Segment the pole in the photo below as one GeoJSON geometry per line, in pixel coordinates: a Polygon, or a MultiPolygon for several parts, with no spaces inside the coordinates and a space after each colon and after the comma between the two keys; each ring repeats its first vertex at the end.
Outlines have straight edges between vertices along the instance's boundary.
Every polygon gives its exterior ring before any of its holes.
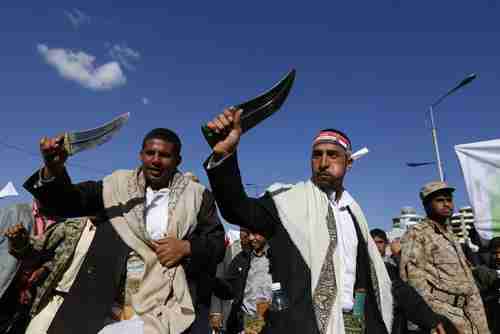
{"type": "Polygon", "coordinates": [[[441,161],[438,143],[437,136],[437,130],[435,125],[434,116],[434,108],[438,105],[447,97],[454,93],[458,90],[472,82],[478,76],[474,73],[472,73],[443,95],[437,100],[429,106],[429,112],[431,120],[432,128],[432,133],[433,141],[438,169],[440,181],[444,182],[444,177],[443,166],[441,161]]]}
{"type": "Polygon", "coordinates": [[[435,125],[433,108],[432,104],[429,108],[429,112],[431,120],[432,131],[432,135],[435,152],[437,165],[438,167],[438,171],[441,183],[442,182],[444,182],[444,175],[440,155],[437,137],[437,131],[435,125]]]}

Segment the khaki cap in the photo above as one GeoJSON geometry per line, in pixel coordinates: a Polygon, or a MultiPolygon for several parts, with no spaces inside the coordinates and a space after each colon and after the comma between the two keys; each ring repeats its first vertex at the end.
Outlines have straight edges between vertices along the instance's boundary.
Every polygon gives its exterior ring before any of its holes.
{"type": "Polygon", "coordinates": [[[449,186],[447,183],[439,181],[435,181],[427,183],[423,186],[420,192],[420,197],[422,201],[430,195],[438,191],[443,190],[447,190],[451,192],[455,192],[455,188],[449,186]]]}

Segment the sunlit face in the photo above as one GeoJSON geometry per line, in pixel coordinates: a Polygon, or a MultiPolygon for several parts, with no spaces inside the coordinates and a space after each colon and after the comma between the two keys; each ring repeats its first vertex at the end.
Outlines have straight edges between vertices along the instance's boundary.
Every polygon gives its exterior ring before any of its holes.
{"type": "Polygon", "coordinates": [[[494,258],[495,263],[497,268],[500,268],[500,247],[496,247],[494,250],[493,254],[492,254],[494,258]]]}
{"type": "Polygon", "coordinates": [[[374,236],[373,239],[376,245],[378,250],[382,257],[384,257],[386,253],[386,248],[387,244],[385,240],[377,236],[374,236]]]}
{"type": "Polygon", "coordinates": [[[342,186],[343,180],[347,170],[352,166],[352,161],[348,156],[345,150],[340,146],[333,143],[319,143],[313,147],[311,159],[312,181],[320,188],[326,191],[335,190],[342,186]]]}
{"type": "Polygon", "coordinates": [[[401,245],[400,240],[401,239],[397,238],[390,243],[391,253],[395,255],[399,255],[401,251],[401,245]]]}
{"type": "Polygon", "coordinates": [[[249,231],[245,229],[241,228],[240,231],[240,241],[242,249],[246,249],[247,250],[251,249],[251,243],[249,239],[249,231]]]}
{"type": "Polygon", "coordinates": [[[146,181],[153,189],[157,189],[168,186],[168,183],[181,161],[181,157],[178,152],[176,145],[173,143],[162,140],[162,139],[153,138],[146,141],[144,146],[140,153],[140,159],[142,162],[142,167],[146,181]]]}
{"type": "Polygon", "coordinates": [[[428,213],[430,217],[438,221],[447,219],[451,217],[454,210],[454,206],[452,194],[448,192],[440,192],[431,198],[428,207],[428,213]]]}
{"type": "Polygon", "coordinates": [[[250,233],[248,237],[251,244],[252,248],[255,252],[259,252],[263,250],[266,244],[266,239],[261,235],[257,233],[250,233]]]}

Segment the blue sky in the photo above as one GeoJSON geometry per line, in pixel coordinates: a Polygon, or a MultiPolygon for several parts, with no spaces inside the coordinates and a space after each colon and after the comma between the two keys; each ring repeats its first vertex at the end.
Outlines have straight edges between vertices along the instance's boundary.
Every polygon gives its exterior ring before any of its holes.
{"type": "MultiPolygon", "coordinates": [[[[420,209],[417,192],[422,184],[438,177],[435,166],[408,169],[404,162],[433,160],[434,156],[426,106],[472,71],[480,77],[465,89],[448,98],[436,112],[440,146],[448,181],[457,187],[458,206],[468,203],[464,183],[453,148],[457,144],[499,137],[500,23],[500,7],[495,0],[459,1],[379,1],[286,2],[282,1],[222,2],[163,2],[161,7],[119,7],[123,2],[89,1],[85,2],[51,1],[51,9],[45,3],[20,1],[17,8],[4,5],[0,13],[0,38],[4,45],[0,54],[1,116],[0,151],[2,155],[0,186],[12,180],[19,191],[26,177],[41,164],[41,158],[8,148],[5,143],[36,153],[39,138],[44,135],[55,135],[64,131],[94,127],[124,112],[131,112],[130,122],[110,143],[71,159],[70,173],[75,181],[101,178],[114,169],[136,167],[141,138],[148,130],[159,126],[172,128],[180,134],[184,144],[182,170],[192,171],[207,182],[201,164],[210,152],[198,128],[224,108],[253,96],[268,88],[292,67],[297,69],[296,83],[284,109],[244,137],[240,146],[240,161],[245,182],[259,185],[261,190],[272,182],[295,182],[309,177],[310,142],[320,128],[336,127],[349,134],[356,149],[367,145],[372,153],[357,162],[346,180],[347,187],[364,209],[371,226],[389,228],[392,218],[402,206],[412,205],[420,209]]],[[[23,190],[20,197],[2,200],[1,206],[31,199],[23,190]]]]}

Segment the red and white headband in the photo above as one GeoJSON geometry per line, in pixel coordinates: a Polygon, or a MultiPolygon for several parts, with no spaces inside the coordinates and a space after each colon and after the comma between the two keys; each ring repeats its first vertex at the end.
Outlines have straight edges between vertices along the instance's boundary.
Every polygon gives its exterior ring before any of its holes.
{"type": "Polygon", "coordinates": [[[314,140],[313,142],[313,146],[319,143],[323,143],[327,142],[337,144],[344,148],[346,151],[350,152],[351,150],[351,145],[348,139],[343,135],[337,132],[331,131],[321,131],[318,135],[314,140]]]}

